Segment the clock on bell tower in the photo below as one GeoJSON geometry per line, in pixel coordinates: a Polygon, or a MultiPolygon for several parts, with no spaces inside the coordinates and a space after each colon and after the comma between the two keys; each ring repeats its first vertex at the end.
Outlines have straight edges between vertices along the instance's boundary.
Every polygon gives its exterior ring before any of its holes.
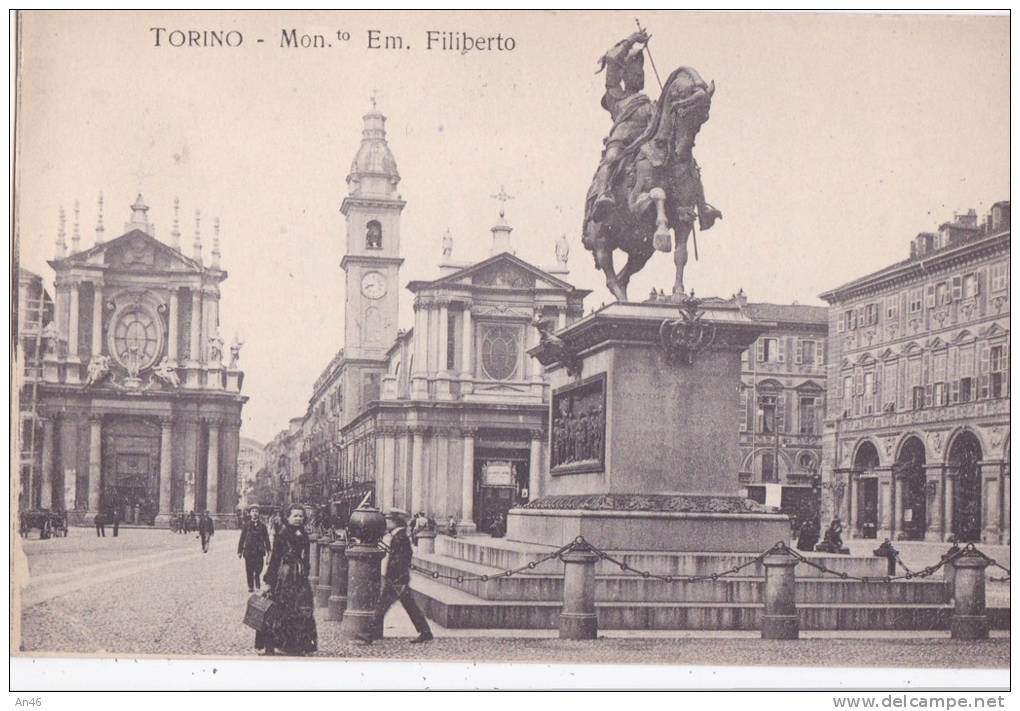
{"type": "Polygon", "coordinates": [[[394,158],[386,141],[385,118],[372,103],[374,107],[363,117],[364,125],[362,140],[347,177],[348,193],[340,208],[346,219],[346,247],[341,266],[345,272],[345,322],[344,347],[346,360],[382,360],[397,335],[399,269],[403,261],[400,257],[400,215],[405,205],[397,191],[400,178],[394,158]]]}

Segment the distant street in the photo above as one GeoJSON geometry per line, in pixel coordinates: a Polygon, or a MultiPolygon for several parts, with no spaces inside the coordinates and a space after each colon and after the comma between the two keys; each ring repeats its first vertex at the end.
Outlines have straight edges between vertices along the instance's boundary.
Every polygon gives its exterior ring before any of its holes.
{"type": "MultiPolygon", "coordinates": [[[[108,527],[106,539],[96,538],[92,529],[72,529],[69,538],[23,541],[31,578],[22,595],[22,651],[112,655],[254,656],[253,631],[241,624],[248,595],[241,562],[236,555],[237,531],[219,531],[214,537],[208,554],[201,554],[198,538],[152,529],[122,529],[119,538],[112,538],[108,527]]],[[[556,631],[449,630],[433,625],[438,639],[426,646],[408,645],[415,632],[398,605],[387,618],[386,640],[368,647],[340,642],[336,623],[322,621],[322,611],[317,610],[320,656],[410,658],[441,660],[773,665],[779,660],[788,665],[838,664],[856,666],[1007,667],[1009,663],[1009,636],[1000,634],[984,643],[955,643],[938,632],[936,638],[919,639],[902,633],[806,635],[798,642],[763,642],[753,634],[604,632],[606,638],[595,642],[564,642],[556,638],[556,631]]]]}

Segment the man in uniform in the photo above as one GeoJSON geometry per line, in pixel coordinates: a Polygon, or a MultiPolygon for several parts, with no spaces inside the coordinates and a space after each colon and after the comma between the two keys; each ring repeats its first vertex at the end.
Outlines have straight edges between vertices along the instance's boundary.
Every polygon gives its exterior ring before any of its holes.
{"type": "Polygon", "coordinates": [[[260,580],[266,555],[272,550],[267,526],[261,521],[258,506],[252,506],[249,510],[249,520],[243,523],[238,545],[238,558],[244,558],[249,593],[260,588],[260,580]]]}
{"type": "MultiPolygon", "coordinates": [[[[388,610],[396,601],[400,601],[419,635],[411,640],[412,644],[428,642],[434,638],[425,616],[416,603],[409,585],[413,551],[407,532],[408,513],[399,509],[392,509],[385,514],[389,531],[387,543],[384,539],[383,546],[387,551],[384,574],[379,601],[376,608],[375,627],[377,637],[382,638],[383,621],[388,610]]],[[[371,635],[362,635],[357,638],[364,643],[371,643],[375,637],[371,635]]]]}

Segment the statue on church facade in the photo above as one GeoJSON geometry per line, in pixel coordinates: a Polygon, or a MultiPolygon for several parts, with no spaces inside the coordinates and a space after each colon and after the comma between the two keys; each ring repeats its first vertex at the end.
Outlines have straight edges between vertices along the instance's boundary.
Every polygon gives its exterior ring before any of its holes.
{"type": "Polygon", "coordinates": [[[244,344],[244,342],[240,340],[238,335],[236,333],[230,348],[230,353],[231,355],[228,368],[235,369],[238,367],[241,348],[244,344]]]}
{"type": "Polygon", "coordinates": [[[85,385],[89,386],[97,384],[107,376],[110,372],[110,357],[106,355],[93,355],[88,364],[85,385]]]}
{"type": "Polygon", "coordinates": [[[556,241],[555,248],[555,253],[558,264],[565,269],[569,258],[570,246],[565,234],[561,234],[560,238],[556,241]]]}
{"type": "Polygon", "coordinates": [[[168,357],[164,357],[159,364],[153,367],[152,372],[154,377],[171,387],[176,388],[180,386],[180,381],[175,368],[170,362],[168,357]]]}
{"type": "Polygon", "coordinates": [[[683,272],[687,261],[687,244],[697,218],[701,230],[709,229],[723,214],[706,202],[699,169],[692,152],[696,135],[708,118],[715,83],[707,84],[693,68],[679,67],[667,78],[657,102],[652,102],[644,92],[644,58],[650,36],[643,29],[618,43],[600,59],[600,71],[606,70],[606,89],[601,104],[612,116],[613,126],[604,143],[604,150],[586,199],[582,244],[594,254],[596,266],[605,273],[607,286],[619,301],[626,301],[629,279],[644,266],[655,250],[671,252],[670,227],[676,240],[674,296],[684,294],[683,272]],[[618,273],[613,266],[613,252],[618,248],[627,253],[628,261],[618,273]]]}
{"type": "Polygon", "coordinates": [[[449,258],[452,254],[453,244],[452,234],[448,228],[443,235],[442,240],[442,255],[449,258]]]}

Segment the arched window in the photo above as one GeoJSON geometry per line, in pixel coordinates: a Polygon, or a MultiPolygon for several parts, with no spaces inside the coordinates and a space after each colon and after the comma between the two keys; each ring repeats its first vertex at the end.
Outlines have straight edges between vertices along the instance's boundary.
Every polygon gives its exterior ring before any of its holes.
{"type": "Polygon", "coordinates": [[[804,471],[810,471],[814,468],[812,455],[808,452],[804,452],[799,455],[798,462],[799,468],[804,471]]]}
{"type": "Polygon", "coordinates": [[[761,460],[762,481],[767,483],[770,482],[776,482],[778,479],[775,463],[775,456],[771,453],[763,453],[761,460]]]}
{"type": "Polygon", "coordinates": [[[367,223],[366,230],[366,248],[371,249],[382,249],[382,228],[380,222],[373,220],[367,223]]]}

